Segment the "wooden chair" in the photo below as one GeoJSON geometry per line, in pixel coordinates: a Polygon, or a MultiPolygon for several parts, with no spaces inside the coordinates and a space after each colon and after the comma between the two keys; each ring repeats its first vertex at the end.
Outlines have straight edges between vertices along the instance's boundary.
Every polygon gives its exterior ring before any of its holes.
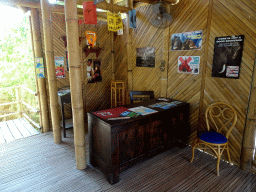
{"type": "Polygon", "coordinates": [[[131,104],[144,101],[148,101],[154,99],[154,91],[130,91],[130,96],[131,104]]]}
{"type": "Polygon", "coordinates": [[[228,140],[229,136],[237,121],[237,114],[234,108],[229,104],[221,102],[216,102],[218,103],[211,104],[207,109],[205,113],[206,122],[207,128],[208,131],[205,131],[198,134],[198,137],[193,140],[192,147],[192,157],[190,162],[192,162],[194,158],[194,149],[197,148],[204,150],[206,149],[210,149],[213,151],[217,158],[217,163],[216,167],[217,171],[217,176],[219,176],[219,165],[221,156],[224,150],[227,150],[227,152],[229,163],[231,163],[231,162],[228,145],[228,140]]]}

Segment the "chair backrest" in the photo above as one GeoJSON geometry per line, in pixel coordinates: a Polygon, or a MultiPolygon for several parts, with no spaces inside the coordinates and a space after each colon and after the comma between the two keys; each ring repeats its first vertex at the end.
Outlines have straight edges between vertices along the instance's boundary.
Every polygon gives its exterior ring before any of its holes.
{"type": "Polygon", "coordinates": [[[237,114],[235,109],[229,104],[222,102],[218,102],[211,104],[207,109],[205,113],[207,128],[209,132],[211,128],[212,129],[215,129],[218,133],[222,133],[223,134],[228,138],[237,121],[237,114]]]}
{"type": "Polygon", "coordinates": [[[130,91],[130,97],[131,103],[141,102],[144,101],[148,101],[152,99],[154,99],[154,91],[130,91]]]}

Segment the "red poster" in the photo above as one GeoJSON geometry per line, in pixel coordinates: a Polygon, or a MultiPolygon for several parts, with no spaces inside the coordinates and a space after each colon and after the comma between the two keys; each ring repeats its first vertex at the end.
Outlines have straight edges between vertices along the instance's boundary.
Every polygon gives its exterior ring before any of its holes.
{"type": "Polygon", "coordinates": [[[84,23],[87,24],[97,24],[97,20],[96,5],[94,5],[94,2],[83,2],[83,9],[84,23]]]}
{"type": "Polygon", "coordinates": [[[122,107],[118,107],[116,108],[108,109],[100,111],[92,112],[96,115],[104,119],[119,117],[122,116],[119,114],[123,113],[123,112],[128,110],[128,108],[122,107]]]}

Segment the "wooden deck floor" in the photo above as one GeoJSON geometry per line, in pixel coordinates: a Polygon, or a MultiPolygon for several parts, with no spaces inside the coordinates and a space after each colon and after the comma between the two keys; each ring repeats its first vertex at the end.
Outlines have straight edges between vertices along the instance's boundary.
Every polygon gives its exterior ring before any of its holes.
{"type": "Polygon", "coordinates": [[[175,191],[179,192],[188,191],[219,191],[227,191],[256,192],[256,176],[251,173],[240,170],[238,167],[232,166],[224,162],[220,162],[220,177],[216,176],[215,171],[216,159],[197,150],[193,163],[188,162],[191,156],[191,148],[187,147],[181,150],[177,148],[167,151],[148,160],[134,166],[121,174],[121,181],[113,186],[109,184],[102,173],[97,169],[89,165],[86,170],[76,170],[72,131],[68,130],[67,136],[60,145],[53,144],[53,138],[52,133],[41,134],[25,138],[8,143],[0,144],[0,192],[25,191],[50,191],[48,192],[57,191],[72,191],[76,192],[95,191],[114,191],[118,192],[133,191],[157,191],[161,192],[166,191],[175,191]]]}
{"type": "Polygon", "coordinates": [[[20,118],[18,119],[1,122],[0,123],[0,144],[2,143],[6,143],[19,139],[31,136],[37,134],[41,133],[40,132],[33,128],[33,126],[24,118],[20,118]]]}

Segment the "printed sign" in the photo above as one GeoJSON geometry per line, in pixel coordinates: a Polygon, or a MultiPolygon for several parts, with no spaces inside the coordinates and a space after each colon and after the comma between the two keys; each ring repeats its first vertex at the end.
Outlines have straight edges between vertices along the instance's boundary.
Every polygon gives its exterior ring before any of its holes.
{"type": "Polygon", "coordinates": [[[171,38],[171,49],[172,51],[185,50],[201,50],[202,44],[202,30],[198,30],[200,31],[188,32],[173,34],[171,38]]]}
{"type": "Polygon", "coordinates": [[[45,69],[43,61],[43,58],[39,57],[37,57],[35,58],[36,66],[36,77],[39,78],[45,78],[45,69]]]}
{"type": "Polygon", "coordinates": [[[231,78],[238,79],[239,77],[240,68],[242,57],[244,39],[244,35],[241,35],[237,36],[233,36],[217,37],[215,38],[214,53],[213,62],[212,73],[212,77],[229,78],[231,78]]]}
{"type": "Polygon", "coordinates": [[[115,32],[121,29],[123,29],[123,25],[122,20],[120,15],[116,13],[107,12],[108,29],[110,31],[111,31],[115,32]]]}
{"type": "Polygon", "coordinates": [[[136,28],[136,11],[137,10],[133,9],[129,11],[129,28],[136,28]]]}
{"type": "Polygon", "coordinates": [[[195,74],[199,74],[200,58],[200,56],[179,56],[178,61],[178,73],[186,73],[195,74]]]}
{"type": "Polygon", "coordinates": [[[65,78],[64,62],[64,57],[54,57],[55,64],[55,68],[56,78],[65,78]]]}
{"type": "Polygon", "coordinates": [[[84,20],[84,24],[95,24],[96,26],[97,22],[97,18],[96,5],[94,5],[94,2],[84,2],[82,3],[83,7],[83,12],[84,20]]]}

